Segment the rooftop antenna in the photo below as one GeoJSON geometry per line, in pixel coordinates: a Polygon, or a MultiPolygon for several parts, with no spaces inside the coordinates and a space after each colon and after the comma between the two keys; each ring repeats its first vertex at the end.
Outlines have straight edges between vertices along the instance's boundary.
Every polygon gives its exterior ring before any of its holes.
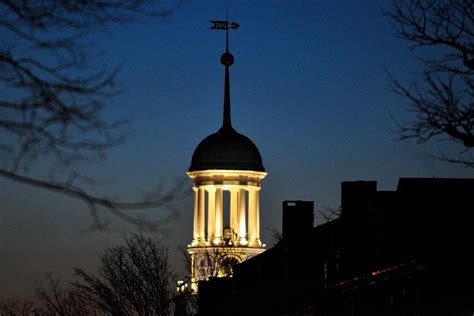
{"type": "Polygon", "coordinates": [[[228,7],[227,5],[226,20],[222,21],[213,20],[209,21],[214,25],[209,29],[218,30],[226,30],[226,49],[225,53],[221,55],[220,61],[225,67],[225,84],[224,103],[223,124],[222,128],[231,128],[230,94],[230,89],[229,68],[234,62],[234,57],[229,51],[229,30],[234,30],[240,27],[239,23],[233,22],[229,22],[228,17],[228,7]]]}

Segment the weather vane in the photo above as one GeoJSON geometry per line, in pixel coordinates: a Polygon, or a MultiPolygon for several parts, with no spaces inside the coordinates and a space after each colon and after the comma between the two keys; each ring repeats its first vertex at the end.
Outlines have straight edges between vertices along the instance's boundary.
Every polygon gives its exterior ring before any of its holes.
{"type": "Polygon", "coordinates": [[[226,52],[230,51],[229,50],[229,41],[228,36],[229,30],[234,30],[240,27],[240,25],[238,23],[234,22],[229,22],[227,17],[227,20],[223,21],[219,21],[211,20],[210,22],[213,24],[211,28],[209,29],[220,30],[225,30],[226,32],[226,52]]]}
{"type": "Polygon", "coordinates": [[[226,30],[232,29],[236,29],[240,26],[238,23],[234,22],[231,22],[229,25],[229,21],[219,21],[211,20],[210,22],[214,25],[209,29],[226,30]]]}

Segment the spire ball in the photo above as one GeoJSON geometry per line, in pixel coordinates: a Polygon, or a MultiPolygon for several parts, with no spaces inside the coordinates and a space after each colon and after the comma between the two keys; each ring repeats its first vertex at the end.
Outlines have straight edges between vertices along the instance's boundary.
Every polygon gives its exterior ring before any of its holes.
{"type": "Polygon", "coordinates": [[[220,60],[222,65],[223,64],[225,66],[231,66],[234,62],[234,56],[230,53],[229,52],[225,52],[221,57],[220,60]]]}

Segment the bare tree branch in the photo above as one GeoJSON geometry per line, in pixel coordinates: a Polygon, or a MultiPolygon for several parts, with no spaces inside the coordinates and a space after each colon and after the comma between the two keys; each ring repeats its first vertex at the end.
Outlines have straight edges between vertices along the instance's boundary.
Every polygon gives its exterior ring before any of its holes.
{"type": "Polygon", "coordinates": [[[73,288],[63,288],[59,279],[50,274],[46,274],[44,278],[43,282],[37,282],[35,288],[37,297],[39,301],[39,307],[35,311],[35,315],[47,315],[70,316],[75,316],[98,315],[97,311],[95,310],[84,301],[79,292],[73,288]]]}
{"type": "Polygon", "coordinates": [[[12,315],[19,316],[27,316],[32,315],[35,311],[35,306],[33,302],[29,300],[25,300],[23,301],[12,299],[11,299],[4,301],[0,301],[0,315],[8,315],[8,316],[12,315]]]}
{"type": "Polygon", "coordinates": [[[22,1],[0,0],[0,30],[5,34],[0,41],[0,89],[6,91],[0,97],[0,177],[28,185],[54,191],[87,202],[96,228],[104,228],[105,224],[99,217],[98,208],[103,208],[125,221],[146,230],[157,230],[159,225],[175,217],[177,211],[171,204],[185,197],[181,181],[168,192],[156,192],[137,202],[121,202],[110,198],[97,196],[85,189],[84,184],[91,186],[99,181],[82,173],[78,163],[104,160],[109,149],[123,142],[125,138],[123,127],[127,121],[123,119],[111,120],[105,114],[110,98],[121,92],[116,83],[119,69],[96,65],[95,44],[90,35],[99,30],[107,31],[109,26],[138,21],[144,17],[166,18],[180,5],[180,1],[167,5],[159,1],[136,0],[84,1],[22,1]],[[152,221],[142,217],[129,215],[126,211],[151,208],[165,208],[169,214],[159,221],[152,221]],[[47,174],[41,175],[37,170],[47,162],[51,167],[47,174]]]}
{"type": "Polygon", "coordinates": [[[393,0],[390,9],[385,12],[395,31],[397,37],[412,43],[411,50],[426,49],[430,58],[418,58],[424,64],[425,69],[419,80],[408,86],[403,85],[386,70],[391,82],[391,90],[410,101],[409,111],[414,114],[414,120],[401,123],[395,119],[401,140],[412,139],[422,143],[441,136],[446,136],[452,141],[459,144],[464,148],[457,158],[448,157],[442,152],[439,159],[472,167],[474,163],[474,159],[469,153],[474,147],[474,7],[473,1],[457,0],[393,0]]]}
{"type": "Polygon", "coordinates": [[[99,225],[103,225],[97,216],[96,207],[103,207],[107,209],[118,217],[127,222],[135,225],[139,228],[145,231],[155,231],[159,228],[161,224],[166,223],[178,216],[177,210],[173,209],[173,204],[188,196],[187,190],[184,190],[184,179],[177,183],[172,189],[165,193],[157,196],[159,192],[155,192],[147,197],[143,200],[138,202],[122,202],[102,197],[98,197],[86,192],[80,188],[71,184],[62,182],[44,181],[19,175],[18,174],[6,171],[0,169],[0,176],[22,183],[37,187],[43,188],[60,193],[64,195],[79,199],[87,203],[90,208],[93,215],[94,224],[99,225]],[[123,212],[125,210],[134,210],[147,209],[150,208],[163,208],[171,210],[170,214],[158,220],[153,221],[131,216],[123,212]]]}
{"type": "Polygon", "coordinates": [[[141,235],[134,235],[126,239],[126,245],[108,249],[100,257],[99,276],[95,276],[77,268],[74,273],[81,279],[73,284],[81,294],[83,299],[87,301],[95,308],[108,314],[117,315],[170,315],[173,308],[173,297],[172,276],[168,262],[168,251],[160,242],[156,242],[141,235]]]}
{"type": "Polygon", "coordinates": [[[329,206],[321,206],[323,207],[317,209],[316,211],[322,218],[322,222],[325,223],[329,222],[341,216],[341,207],[336,208],[329,206]]]}
{"type": "Polygon", "coordinates": [[[283,235],[281,231],[280,231],[275,227],[266,227],[265,229],[270,232],[271,235],[273,240],[273,243],[276,244],[282,240],[283,239],[283,235]]]}

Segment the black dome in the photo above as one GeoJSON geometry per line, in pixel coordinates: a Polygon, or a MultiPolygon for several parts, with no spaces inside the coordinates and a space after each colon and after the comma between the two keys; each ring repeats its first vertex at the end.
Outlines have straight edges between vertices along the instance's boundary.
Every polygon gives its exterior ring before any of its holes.
{"type": "Polygon", "coordinates": [[[195,171],[213,169],[238,170],[265,171],[262,163],[262,159],[258,149],[254,143],[247,137],[237,132],[230,126],[223,126],[219,131],[210,135],[201,141],[194,151],[189,171],[195,171]]]}

